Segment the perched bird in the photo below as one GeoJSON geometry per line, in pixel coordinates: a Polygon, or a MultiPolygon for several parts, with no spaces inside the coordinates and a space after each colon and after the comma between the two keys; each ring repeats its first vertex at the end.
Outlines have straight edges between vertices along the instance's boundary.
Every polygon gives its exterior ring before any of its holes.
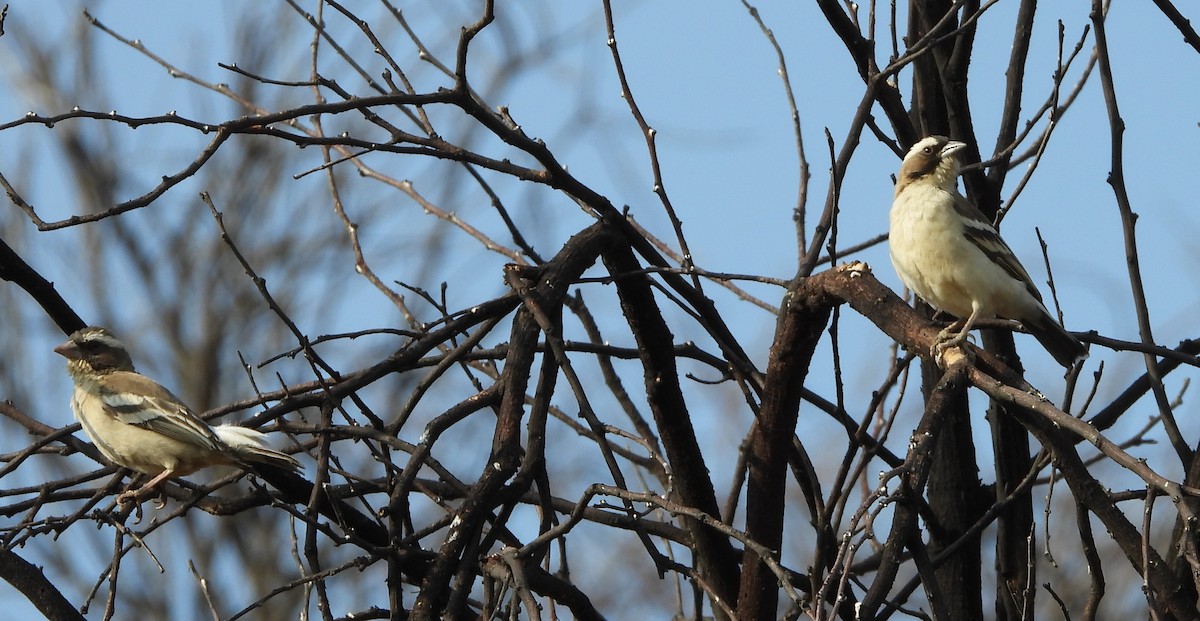
{"type": "Polygon", "coordinates": [[[960,345],[978,320],[997,317],[1018,321],[1066,368],[1088,357],[1086,346],[1060,326],[1045,306],[1031,278],[988,219],[956,189],[961,167],[956,155],[967,145],[941,136],[929,136],[917,142],[905,156],[898,175],[890,218],[889,245],[892,262],[904,285],[932,306],[960,318],[941,332],[931,351],[936,356],[949,347],[960,345]]]}
{"type": "Polygon", "coordinates": [[[299,463],[289,455],[267,448],[261,432],[239,426],[225,425],[211,427],[199,418],[177,397],[162,386],[136,371],[124,344],[105,328],[87,327],[75,332],[53,351],[68,359],[67,369],[75,385],[71,405],[75,416],[101,453],[113,463],[154,477],[139,489],[125,492],[118,496],[119,503],[137,499],[168,478],[185,475],[207,466],[260,464],[290,470],[299,469],[299,463]]]}

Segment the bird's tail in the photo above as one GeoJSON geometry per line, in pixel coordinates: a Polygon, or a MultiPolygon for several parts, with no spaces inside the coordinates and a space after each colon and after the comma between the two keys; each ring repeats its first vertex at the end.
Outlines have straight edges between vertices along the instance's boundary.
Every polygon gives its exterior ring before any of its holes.
{"type": "Polygon", "coordinates": [[[1042,313],[1035,321],[1022,321],[1025,327],[1060,364],[1068,368],[1088,357],[1088,351],[1083,343],[1069,333],[1061,326],[1047,313],[1042,313]]]}
{"type": "Polygon", "coordinates": [[[223,424],[212,428],[217,436],[230,450],[233,457],[240,461],[261,464],[266,464],[291,471],[300,470],[300,463],[291,456],[267,447],[264,434],[255,430],[231,424],[223,424]]]}

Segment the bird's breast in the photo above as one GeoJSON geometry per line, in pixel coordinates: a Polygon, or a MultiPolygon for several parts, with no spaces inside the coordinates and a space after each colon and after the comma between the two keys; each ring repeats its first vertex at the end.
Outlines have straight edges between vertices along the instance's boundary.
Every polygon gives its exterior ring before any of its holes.
{"type": "Polygon", "coordinates": [[[963,268],[980,259],[982,255],[962,234],[962,222],[953,209],[953,195],[930,184],[908,186],[896,199],[890,212],[889,249],[891,258],[898,275],[907,287],[932,306],[960,317],[970,316],[972,296],[967,293],[970,283],[963,282],[964,274],[963,268]]]}

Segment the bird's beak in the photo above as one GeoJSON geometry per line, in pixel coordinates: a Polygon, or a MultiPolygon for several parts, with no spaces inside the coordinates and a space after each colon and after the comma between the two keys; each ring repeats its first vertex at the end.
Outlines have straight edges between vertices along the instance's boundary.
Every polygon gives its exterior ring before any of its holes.
{"type": "Polygon", "coordinates": [[[953,156],[967,146],[966,143],[958,141],[948,141],[941,150],[940,155],[944,158],[953,156]]]}
{"type": "Polygon", "coordinates": [[[78,359],[81,357],[81,353],[77,344],[72,341],[67,341],[53,348],[54,352],[68,359],[78,359]]]}

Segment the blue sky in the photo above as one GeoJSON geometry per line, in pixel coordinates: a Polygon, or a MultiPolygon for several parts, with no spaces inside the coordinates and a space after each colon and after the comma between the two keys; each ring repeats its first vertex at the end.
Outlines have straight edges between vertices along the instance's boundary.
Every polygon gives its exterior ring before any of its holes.
{"type": "MultiPolygon", "coordinates": [[[[683,221],[698,266],[714,271],[788,278],[795,270],[796,247],[791,218],[796,201],[797,165],[787,108],[773,50],[740,2],[615,2],[617,37],[634,94],[657,137],[666,188],[683,221]]],[[[1196,163],[1200,161],[1199,57],[1149,4],[1116,3],[1108,23],[1113,68],[1125,124],[1125,176],[1138,221],[1137,239],[1156,339],[1167,346],[1194,335],[1199,289],[1194,278],[1200,219],[1194,212],[1196,163]]],[[[577,175],[666,240],[673,237],[653,192],[644,144],[620,94],[608,53],[599,3],[546,3],[535,6],[498,2],[502,20],[475,47],[476,83],[485,90],[499,70],[500,45],[532,52],[556,36],[555,55],[535,61],[534,70],[485,93],[493,104],[506,105],[530,135],[541,137],[577,175]]],[[[1046,237],[1068,328],[1136,341],[1137,336],[1117,207],[1109,185],[1109,124],[1096,74],[1061,121],[1039,169],[1002,225],[1002,233],[1039,284],[1046,279],[1034,227],[1046,237]]],[[[811,3],[775,1],[756,4],[784,50],[797,100],[812,175],[808,205],[810,227],[822,207],[828,179],[826,129],[840,148],[862,89],[842,46],[811,3]]],[[[229,56],[236,26],[250,19],[240,3],[125,2],[96,3],[90,8],[102,22],[206,80],[232,81],[215,63],[239,61],[229,56]]],[[[213,94],[171,77],[143,56],[101,36],[94,55],[108,79],[110,99],[74,103],[135,116],[177,111],[183,116],[219,121],[239,114],[213,94]]],[[[885,231],[897,158],[865,136],[843,186],[839,235],[843,247],[885,231]]],[[[1014,2],[1001,2],[982,21],[969,81],[981,152],[990,151],[1002,101],[1014,2]]],[[[77,211],[46,128],[26,128],[4,138],[24,146],[0,150],[0,171],[33,170],[25,197],[57,218],[77,211]]],[[[549,255],[588,219],[561,197],[501,179],[498,184],[543,254],[549,255]]],[[[139,194],[177,166],[196,150],[195,138],[146,129],[123,133],[119,161],[139,194]]],[[[1089,20],[1083,3],[1043,3],[1028,66],[1027,112],[1048,96],[1057,53],[1056,19],[1062,20],[1069,49],[1089,20]]],[[[848,375],[849,411],[860,412],[886,368],[887,338],[850,311],[843,313],[842,355],[856,366],[848,375]]],[[[462,307],[500,293],[499,259],[450,232],[448,241],[468,249],[428,275],[428,287],[478,274],[480,287],[449,292],[462,307]]],[[[410,177],[428,193],[473,221],[495,224],[484,201],[464,189],[438,186],[435,163],[379,161],[392,174],[410,177]]],[[[405,11],[441,53],[451,49],[458,28],[475,14],[471,2],[406,4],[405,11]]],[[[74,2],[11,2],[10,19],[38,25],[39,36],[69,50],[78,9],[74,2]]],[[[774,317],[709,287],[736,333],[764,367],[774,317]]],[[[1,38],[0,122],[19,118],[40,99],[19,86],[22,58],[8,38],[1,38]]],[[[68,292],[79,291],[60,246],[70,233],[54,233],[27,249],[27,258],[68,292]]],[[[1103,361],[1107,369],[1096,402],[1103,403],[1143,370],[1141,357],[1094,348],[1088,371],[1103,361]]],[[[1054,396],[1061,388],[1061,369],[1028,337],[1017,337],[1032,382],[1054,396]]],[[[435,226],[415,211],[363,240],[374,257],[387,254],[387,238],[419,239],[435,226]]],[[[696,410],[708,452],[723,453],[728,433],[721,405],[696,410]]],[[[389,317],[371,291],[357,290],[354,315],[332,318],[340,327],[377,323],[389,317]]],[[[270,66],[280,79],[304,79],[308,49],[299,44],[279,49],[270,66]]],[[[284,30],[304,31],[297,17],[257,9],[264,39],[284,30]]],[[[853,257],[868,262],[881,281],[900,290],[882,244],[853,257]]],[[[185,183],[162,199],[162,207],[194,208],[196,187],[185,183]]],[[[404,59],[417,82],[434,88],[441,78],[410,56],[404,59]]],[[[832,393],[832,378],[819,362],[808,384],[823,395],[832,393]]],[[[462,131],[463,138],[491,153],[515,157],[484,137],[462,131]]],[[[30,340],[30,349],[45,352],[61,338],[49,329],[30,340]]],[[[679,339],[701,337],[679,312],[670,310],[679,339]]],[[[419,262],[399,258],[380,259],[401,278],[419,262]]],[[[782,291],[770,286],[745,285],[768,302],[777,303],[782,291]]],[[[395,28],[384,31],[399,54],[412,52],[395,28]]],[[[1176,394],[1191,370],[1168,378],[1168,394],[1176,394]]],[[[152,309],[130,308],[131,323],[153,317],[152,309]]],[[[50,373],[58,373],[58,361],[29,354],[50,373]]],[[[23,217],[14,207],[0,211],[6,225],[23,217]]],[[[87,318],[92,302],[74,296],[71,300],[87,318]]],[[[47,417],[57,426],[68,423],[64,408],[47,417]]],[[[1154,412],[1149,404],[1130,425],[1138,427],[1154,412]]],[[[1078,59],[1069,75],[1072,84],[1087,58],[1078,59]]],[[[1025,170],[1012,171],[1006,197],[1025,170]]],[[[463,130],[446,114],[447,133],[463,130]]],[[[345,85],[363,93],[362,85],[347,77],[345,85]]],[[[20,599],[0,589],[0,602],[20,599]]],[[[1179,474],[1164,460],[1163,474],[1179,474]]],[[[1195,409],[1184,404],[1181,419],[1195,409]]]]}

